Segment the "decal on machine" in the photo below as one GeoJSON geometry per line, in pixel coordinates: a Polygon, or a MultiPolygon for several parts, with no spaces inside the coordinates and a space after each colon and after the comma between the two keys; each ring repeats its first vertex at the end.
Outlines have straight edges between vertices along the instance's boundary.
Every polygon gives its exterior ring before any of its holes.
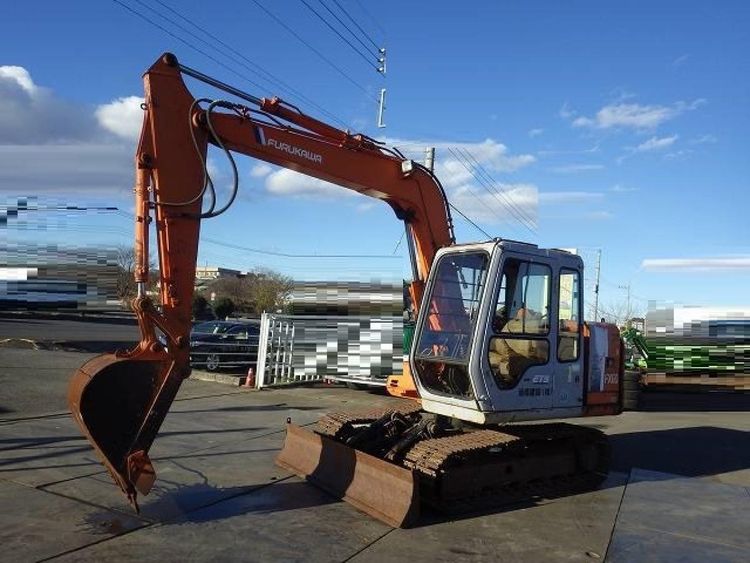
{"type": "Polygon", "coordinates": [[[519,396],[525,397],[544,396],[549,396],[553,393],[551,387],[539,387],[542,386],[549,386],[551,382],[551,378],[550,375],[535,375],[532,377],[524,379],[524,384],[529,385],[533,385],[533,387],[519,387],[518,392],[519,396]]]}
{"type": "Polygon", "coordinates": [[[322,164],[323,159],[322,155],[306,149],[272,138],[266,138],[263,128],[255,127],[256,141],[260,144],[286,153],[292,156],[305,159],[318,164],[322,164]]]}

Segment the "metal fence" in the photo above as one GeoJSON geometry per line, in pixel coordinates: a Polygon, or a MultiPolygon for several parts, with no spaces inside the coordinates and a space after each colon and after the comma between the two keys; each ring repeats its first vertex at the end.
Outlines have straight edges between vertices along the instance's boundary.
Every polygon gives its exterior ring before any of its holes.
{"type": "Polygon", "coordinates": [[[279,315],[263,314],[261,321],[256,387],[328,379],[373,385],[385,385],[388,376],[402,373],[403,351],[403,317],[325,316],[279,315]]]}

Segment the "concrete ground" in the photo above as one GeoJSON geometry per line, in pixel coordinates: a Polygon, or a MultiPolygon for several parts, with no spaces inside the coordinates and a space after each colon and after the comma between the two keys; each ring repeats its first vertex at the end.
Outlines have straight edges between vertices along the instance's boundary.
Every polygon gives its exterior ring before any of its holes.
{"type": "Polygon", "coordinates": [[[141,500],[141,513],[136,515],[102,468],[64,408],[64,385],[71,370],[90,356],[63,352],[0,349],[0,379],[16,382],[16,388],[4,387],[0,395],[0,526],[1,559],[16,561],[98,561],[103,560],[176,561],[235,560],[260,561],[584,561],[750,561],[750,414],[746,411],[703,412],[698,404],[669,412],[630,412],[619,416],[578,420],[608,432],[614,452],[613,471],[599,490],[451,519],[428,517],[419,528],[394,530],[276,467],[272,461],[282,444],[287,416],[298,424],[309,424],[331,409],[352,409],[395,401],[387,396],[335,387],[295,388],[259,392],[200,382],[186,381],[150,453],[159,476],[153,492],[141,500]]]}

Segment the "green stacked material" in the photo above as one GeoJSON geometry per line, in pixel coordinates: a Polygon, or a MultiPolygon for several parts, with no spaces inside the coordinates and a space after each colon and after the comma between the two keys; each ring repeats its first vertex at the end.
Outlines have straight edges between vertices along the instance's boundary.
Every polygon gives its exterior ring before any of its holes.
{"type": "Polygon", "coordinates": [[[647,342],[648,358],[647,363],[649,371],[676,373],[680,372],[688,375],[692,373],[750,373],[750,344],[735,344],[731,343],[713,344],[697,344],[679,343],[650,340],[647,342]]]}
{"type": "Polygon", "coordinates": [[[622,330],[622,336],[629,350],[627,367],[631,369],[641,367],[653,372],[690,375],[691,374],[750,374],[750,344],[744,339],[731,340],[718,338],[664,337],[650,337],[647,341],[640,332],[632,328],[622,330]]]}

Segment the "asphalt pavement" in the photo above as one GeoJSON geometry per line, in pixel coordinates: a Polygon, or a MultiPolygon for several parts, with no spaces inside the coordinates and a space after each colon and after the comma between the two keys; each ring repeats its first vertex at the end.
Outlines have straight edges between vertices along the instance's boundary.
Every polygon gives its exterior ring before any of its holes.
{"type": "Polygon", "coordinates": [[[0,349],[0,376],[45,378],[47,387],[0,385],[0,452],[0,543],[4,559],[15,561],[224,561],[474,561],[553,562],[566,561],[713,561],[742,562],[750,560],[750,415],[747,411],[629,412],[619,416],[575,420],[608,433],[613,451],[613,469],[598,490],[551,499],[543,499],[454,518],[431,516],[413,530],[393,529],[326,494],[273,464],[283,442],[285,420],[306,426],[330,410],[353,410],[399,401],[383,395],[327,386],[256,391],[186,380],[151,451],[158,477],[152,494],[140,498],[141,512],[136,515],[113,483],[68,414],[60,411],[69,372],[90,355],[56,351],[0,349]]]}
{"type": "Polygon", "coordinates": [[[112,347],[126,347],[139,340],[139,331],[135,319],[122,318],[110,319],[100,316],[83,319],[50,317],[39,314],[28,313],[16,316],[6,315],[0,316],[0,342],[7,339],[16,339],[31,340],[47,346],[56,344],[89,351],[103,351],[112,347]]]}

